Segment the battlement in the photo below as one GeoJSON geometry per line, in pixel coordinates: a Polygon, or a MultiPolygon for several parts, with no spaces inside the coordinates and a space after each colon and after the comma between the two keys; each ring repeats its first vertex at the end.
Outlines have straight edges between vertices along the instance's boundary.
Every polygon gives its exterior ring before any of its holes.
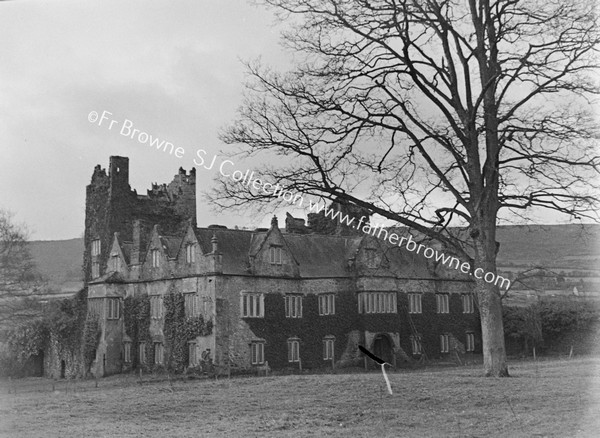
{"type": "Polygon", "coordinates": [[[87,283],[91,278],[91,263],[100,263],[99,271],[104,273],[112,236],[117,232],[125,241],[131,241],[133,237],[132,222],[137,219],[163,225],[166,230],[176,230],[184,223],[189,221],[196,226],[196,173],[194,167],[188,172],[181,167],[170,183],[152,184],[146,195],[138,195],[137,190],[132,190],[129,184],[129,157],[110,156],[108,172],[99,165],[95,166],[90,183],[86,189],[86,216],[84,266],[84,277],[87,283]],[[92,261],[90,250],[92,240],[100,240],[101,255],[92,261]]]}

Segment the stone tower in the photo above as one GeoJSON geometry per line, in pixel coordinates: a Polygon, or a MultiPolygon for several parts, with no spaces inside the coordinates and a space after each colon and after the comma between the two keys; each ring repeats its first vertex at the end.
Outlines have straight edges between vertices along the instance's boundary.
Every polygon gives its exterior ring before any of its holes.
{"type": "Polygon", "coordinates": [[[194,227],[196,223],[196,200],[195,167],[188,173],[181,167],[170,184],[153,184],[147,195],[139,195],[129,186],[129,161],[128,157],[111,156],[108,173],[98,165],[95,167],[90,184],[86,187],[86,210],[84,244],[84,280],[86,284],[91,280],[105,273],[108,254],[114,233],[118,232],[122,241],[133,242],[133,221],[139,219],[138,223],[150,227],[155,224],[160,224],[165,234],[174,233],[190,221],[194,227]],[[94,240],[100,242],[93,245],[94,240]],[[94,272],[92,268],[96,264],[94,272]]]}

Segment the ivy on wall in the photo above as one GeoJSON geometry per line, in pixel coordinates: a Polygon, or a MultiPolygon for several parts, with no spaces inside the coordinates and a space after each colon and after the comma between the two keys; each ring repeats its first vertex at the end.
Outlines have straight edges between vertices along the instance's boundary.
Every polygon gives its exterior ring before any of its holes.
{"type": "Polygon", "coordinates": [[[168,293],[164,298],[165,317],[164,321],[165,353],[165,363],[167,370],[179,373],[184,371],[189,359],[188,342],[199,336],[206,336],[212,334],[212,321],[205,322],[202,316],[192,317],[186,317],[185,312],[185,299],[181,292],[168,293]]]}
{"type": "MultiPolygon", "coordinates": [[[[45,351],[56,360],[49,363],[51,367],[56,366],[62,361],[68,362],[71,375],[85,376],[94,358],[100,337],[100,324],[96,317],[87,314],[87,289],[83,288],[74,297],[50,303],[46,309],[43,316],[32,320],[15,328],[9,332],[7,340],[8,348],[8,356],[4,358],[3,368],[7,368],[13,374],[18,374],[18,369],[31,358],[45,351]]],[[[49,369],[50,374],[57,374],[57,370],[49,369]]]]}
{"type": "MultiPolygon", "coordinates": [[[[303,368],[331,367],[331,362],[323,359],[323,339],[328,336],[335,336],[334,353],[336,362],[340,360],[350,345],[357,341],[352,336],[353,332],[387,333],[392,332],[400,334],[400,346],[408,356],[412,356],[412,347],[410,337],[416,331],[421,337],[422,347],[428,358],[432,359],[445,356],[440,351],[440,334],[452,334],[460,342],[464,343],[468,332],[475,333],[475,352],[481,352],[480,324],[478,310],[470,314],[463,314],[461,294],[451,294],[449,302],[450,312],[446,314],[437,314],[436,309],[436,298],[434,293],[423,293],[422,298],[422,314],[408,314],[408,294],[398,293],[398,304],[397,313],[366,314],[358,314],[356,291],[347,291],[336,294],[335,314],[323,316],[318,314],[318,295],[309,293],[303,297],[303,313],[301,318],[285,318],[284,294],[266,294],[264,302],[264,318],[244,318],[255,336],[265,340],[265,358],[273,368],[298,368],[298,364],[288,362],[287,351],[287,339],[297,337],[300,341],[300,355],[303,368]]],[[[355,365],[361,365],[363,360],[359,360],[355,365]]]]}
{"type": "Polygon", "coordinates": [[[88,372],[95,358],[101,335],[101,329],[99,320],[96,315],[89,315],[86,319],[84,325],[81,346],[81,352],[84,368],[84,373],[88,372]]]}
{"type": "Polygon", "coordinates": [[[124,325],[126,334],[132,339],[132,346],[136,346],[132,350],[132,365],[134,368],[140,366],[148,368],[148,364],[140,364],[139,351],[138,347],[140,343],[145,342],[145,350],[146,358],[153,357],[153,348],[150,333],[150,324],[151,320],[150,309],[150,298],[146,295],[139,295],[125,298],[124,303],[124,325]]]}
{"type": "Polygon", "coordinates": [[[206,336],[212,333],[212,321],[205,321],[201,316],[195,317],[186,317],[184,295],[180,292],[172,292],[164,296],[163,304],[164,308],[164,323],[163,327],[164,341],[164,365],[154,364],[154,344],[150,328],[151,323],[150,306],[150,298],[146,295],[124,298],[124,320],[125,332],[132,340],[132,364],[133,368],[140,367],[148,371],[158,371],[164,368],[168,371],[178,373],[183,372],[189,360],[188,342],[199,336],[206,336]],[[139,343],[145,343],[146,363],[140,364],[139,356],[139,343]]]}

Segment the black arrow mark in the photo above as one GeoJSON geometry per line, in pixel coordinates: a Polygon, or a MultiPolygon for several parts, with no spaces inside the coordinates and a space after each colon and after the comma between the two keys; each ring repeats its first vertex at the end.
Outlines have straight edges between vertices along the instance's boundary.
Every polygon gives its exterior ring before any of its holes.
{"type": "Polygon", "coordinates": [[[376,362],[380,365],[382,365],[386,363],[387,362],[378,357],[373,354],[365,348],[363,346],[359,345],[359,350],[364,354],[376,362]]]}

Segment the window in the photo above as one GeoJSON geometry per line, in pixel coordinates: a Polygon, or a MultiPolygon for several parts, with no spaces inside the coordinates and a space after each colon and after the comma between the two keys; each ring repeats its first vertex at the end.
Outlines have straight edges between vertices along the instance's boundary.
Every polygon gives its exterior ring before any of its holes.
{"type": "Polygon", "coordinates": [[[473,294],[462,294],[463,313],[474,313],[474,303],[473,294]]]}
{"type": "Polygon", "coordinates": [[[120,299],[118,298],[108,298],[107,301],[108,310],[107,311],[107,319],[119,319],[119,303],[120,299]]]}
{"type": "Polygon", "coordinates": [[[150,297],[150,302],[151,318],[155,319],[159,319],[162,318],[163,314],[163,301],[162,296],[158,295],[155,295],[150,297]]]}
{"type": "Polygon", "coordinates": [[[281,247],[274,246],[270,246],[270,263],[273,264],[282,264],[282,251],[281,247]]]}
{"type": "Polygon", "coordinates": [[[475,349],[475,338],[473,333],[467,333],[466,336],[466,351],[469,352],[473,352],[475,349]]]}
{"type": "MultiPolygon", "coordinates": [[[[202,306],[200,307],[202,314],[203,315],[205,319],[209,318],[212,310],[212,298],[207,296],[205,296],[201,298],[202,306]]],[[[199,304],[200,306],[200,301],[199,304]]]]}
{"type": "Polygon", "coordinates": [[[257,365],[265,363],[264,362],[264,342],[252,342],[251,345],[251,361],[253,365],[257,365]]]}
{"type": "Polygon", "coordinates": [[[100,263],[98,262],[93,262],[92,265],[92,278],[98,278],[100,275],[100,263]]]}
{"type": "Polygon", "coordinates": [[[164,351],[163,344],[161,343],[154,343],[154,364],[162,365],[163,363],[164,355],[164,351]]]}
{"type": "Polygon", "coordinates": [[[299,350],[299,340],[297,339],[291,339],[287,341],[288,347],[288,362],[298,362],[300,361],[299,350]]]}
{"type": "Polygon", "coordinates": [[[323,343],[323,359],[326,360],[334,360],[334,346],[335,338],[332,336],[328,336],[324,338],[323,343]]]}
{"type": "Polygon", "coordinates": [[[318,296],[319,315],[335,315],[335,294],[323,294],[318,296]]]}
{"type": "Polygon", "coordinates": [[[436,294],[436,307],[437,313],[449,313],[449,294],[436,294]]]}
{"type": "Polygon", "coordinates": [[[412,353],[413,355],[417,355],[422,354],[422,349],[421,336],[419,335],[411,335],[410,337],[412,349],[412,353]]]}
{"type": "Polygon", "coordinates": [[[197,347],[195,342],[189,342],[188,345],[188,355],[189,359],[188,363],[190,367],[195,367],[198,363],[197,351],[197,347]]]}
{"type": "Polygon", "coordinates": [[[96,316],[102,318],[104,317],[104,312],[106,307],[106,303],[104,302],[104,298],[88,298],[88,313],[96,316]]]}
{"type": "Polygon", "coordinates": [[[124,345],[124,362],[126,363],[130,363],[131,361],[131,342],[125,342],[124,345]]]}
{"type": "Polygon", "coordinates": [[[101,253],[101,243],[100,239],[94,239],[93,241],[92,239],[91,254],[93,256],[99,256],[101,253]]]}
{"type": "Polygon", "coordinates": [[[186,246],[186,263],[191,264],[195,262],[195,245],[193,244],[189,244],[187,245],[186,246]]]}
{"type": "Polygon", "coordinates": [[[421,314],[422,312],[422,295],[417,293],[410,293],[408,294],[409,302],[409,313],[414,314],[421,314]]]}
{"type": "Polygon", "coordinates": [[[375,249],[371,248],[366,248],[365,251],[366,266],[369,268],[377,268],[377,254],[375,249]]]}
{"type": "Polygon", "coordinates": [[[242,293],[240,298],[241,302],[240,305],[241,313],[240,311],[242,317],[249,317],[260,318],[264,317],[264,298],[263,294],[257,293],[242,293]]]}
{"type": "Polygon", "coordinates": [[[358,297],[358,313],[397,313],[397,298],[395,292],[370,292],[366,293],[360,293],[358,297]]]}
{"type": "Polygon", "coordinates": [[[146,362],[146,344],[147,343],[143,342],[141,344],[140,342],[138,349],[139,349],[138,353],[139,361],[140,364],[145,364],[146,362]]]}
{"type": "Polygon", "coordinates": [[[185,317],[195,317],[199,315],[199,296],[194,292],[189,293],[184,293],[184,301],[185,317]]]}
{"type": "Polygon", "coordinates": [[[112,255],[109,264],[110,262],[110,270],[113,271],[117,272],[121,270],[121,259],[119,255],[112,255]]]}
{"type": "Polygon", "coordinates": [[[159,267],[160,265],[160,251],[157,249],[153,249],[152,251],[151,249],[152,261],[152,267],[155,268],[159,267]]]}
{"type": "Polygon", "coordinates": [[[288,295],[284,297],[285,303],[285,316],[288,318],[302,318],[302,295],[288,295]]]}
{"type": "Polygon", "coordinates": [[[449,351],[449,335],[445,334],[441,335],[440,336],[440,349],[441,353],[448,353],[449,351]]]}

